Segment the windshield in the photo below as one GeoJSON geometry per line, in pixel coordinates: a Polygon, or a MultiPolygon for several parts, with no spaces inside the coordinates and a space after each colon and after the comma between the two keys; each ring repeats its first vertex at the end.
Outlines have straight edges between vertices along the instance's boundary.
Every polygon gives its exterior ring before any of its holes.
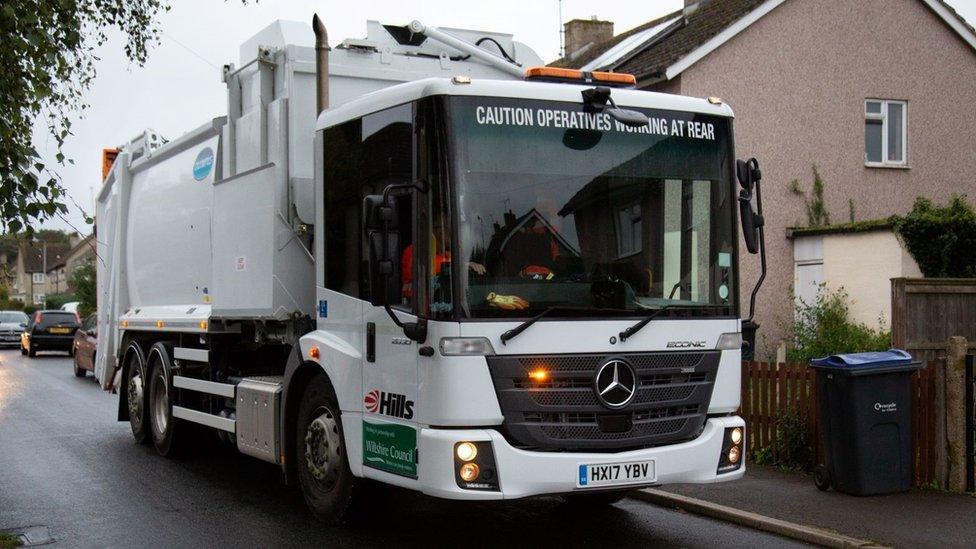
{"type": "Polygon", "coordinates": [[[572,307],[562,315],[638,315],[668,305],[702,305],[703,314],[732,315],[735,297],[733,208],[735,204],[730,181],[731,156],[729,119],[693,113],[639,109],[650,117],[650,124],[638,130],[618,124],[606,114],[584,114],[582,104],[498,98],[458,97],[451,99],[452,149],[458,201],[458,250],[467,268],[457,268],[463,317],[529,317],[551,307],[572,307]]]}
{"type": "Polygon", "coordinates": [[[0,312],[0,323],[27,323],[29,319],[27,315],[22,312],[14,311],[12,312],[0,312]]]}

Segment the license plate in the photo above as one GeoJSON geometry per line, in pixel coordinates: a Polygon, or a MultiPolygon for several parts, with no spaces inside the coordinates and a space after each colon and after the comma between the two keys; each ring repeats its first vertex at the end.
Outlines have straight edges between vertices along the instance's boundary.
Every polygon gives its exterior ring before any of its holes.
{"type": "Polygon", "coordinates": [[[651,460],[634,462],[601,464],[580,464],[578,470],[577,487],[586,488],[612,485],[645,484],[655,482],[655,462],[651,460]]]}
{"type": "Polygon", "coordinates": [[[56,334],[66,334],[70,332],[70,328],[57,327],[55,328],[49,328],[49,333],[56,334]]]}

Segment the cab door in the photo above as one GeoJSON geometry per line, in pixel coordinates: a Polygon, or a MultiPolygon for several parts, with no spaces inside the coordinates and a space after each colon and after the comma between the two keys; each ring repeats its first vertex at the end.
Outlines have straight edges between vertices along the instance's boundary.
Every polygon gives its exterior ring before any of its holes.
{"type": "MultiPolygon", "coordinates": [[[[400,265],[396,276],[401,289],[398,299],[391,299],[390,307],[397,320],[393,319],[384,307],[365,303],[363,382],[362,408],[363,412],[363,461],[365,477],[380,478],[387,473],[416,480],[418,431],[416,408],[418,381],[418,344],[405,336],[403,329],[397,323],[417,322],[417,282],[415,274],[424,252],[415,245],[418,193],[416,189],[401,189],[391,193],[397,205],[400,265]]],[[[401,184],[416,181],[418,172],[414,104],[406,104],[365,116],[362,127],[366,184],[378,195],[390,184],[401,184]]]]}

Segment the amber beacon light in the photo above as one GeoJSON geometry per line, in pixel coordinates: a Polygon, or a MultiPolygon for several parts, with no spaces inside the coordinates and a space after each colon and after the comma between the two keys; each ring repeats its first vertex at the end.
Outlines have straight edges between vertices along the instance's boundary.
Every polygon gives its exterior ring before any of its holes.
{"type": "Polygon", "coordinates": [[[580,83],[590,84],[597,83],[604,84],[609,86],[632,87],[636,85],[636,78],[631,74],[596,71],[597,72],[587,72],[578,70],[552,67],[533,67],[526,70],[526,79],[555,82],[580,83]]]}

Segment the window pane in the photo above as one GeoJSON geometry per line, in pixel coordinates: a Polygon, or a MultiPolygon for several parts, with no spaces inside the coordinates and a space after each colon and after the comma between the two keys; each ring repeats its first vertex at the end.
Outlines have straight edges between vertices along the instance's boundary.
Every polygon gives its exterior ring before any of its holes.
{"type": "Polygon", "coordinates": [[[904,105],[900,103],[888,103],[888,143],[887,160],[894,162],[903,162],[903,135],[904,105]]]}
{"type": "Polygon", "coordinates": [[[866,120],[865,131],[865,160],[868,162],[883,162],[882,147],[882,120],[866,120]]]}
{"type": "Polygon", "coordinates": [[[866,101],[866,113],[877,114],[881,114],[881,106],[882,108],[881,102],[877,101],[866,101]]]}

